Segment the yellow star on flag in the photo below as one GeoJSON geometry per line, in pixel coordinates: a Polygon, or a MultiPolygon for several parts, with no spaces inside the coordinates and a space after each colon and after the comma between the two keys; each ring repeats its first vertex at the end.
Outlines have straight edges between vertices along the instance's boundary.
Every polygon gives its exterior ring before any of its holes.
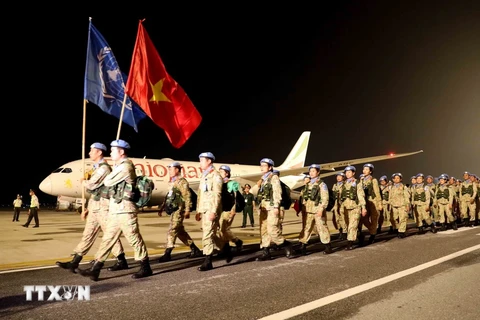
{"type": "Polygon", "coordinates": [[[153,95],[149,101],[152,102],[159,102],[163,101],[167,102],[171,102],[168,98],[162,91],[165,78],[163,78],[154,85],[153,86],[151,82],[150,84],[153,92],[153,95]]]}

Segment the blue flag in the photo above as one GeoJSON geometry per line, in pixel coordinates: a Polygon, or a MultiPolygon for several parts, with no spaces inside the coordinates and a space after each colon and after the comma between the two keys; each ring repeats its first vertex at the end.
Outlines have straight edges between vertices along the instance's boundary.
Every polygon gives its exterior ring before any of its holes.
{"type": "MultiPolygon", "coordinates": [[[[84,86],[84,99],[99,106],[105,112],[120,119],[123,102],[125,98],[125,84],[127,80],[126,74],[122,73],[111,49],[103,37],[90,21],[87,52],[84,86]]],[[[133,127],[136,132],[138,132],[138,123],[147,116],[140,107],[132,100],[127,96],[125,102],[125,108],[123,116],[123,122],[133,127]]]]}

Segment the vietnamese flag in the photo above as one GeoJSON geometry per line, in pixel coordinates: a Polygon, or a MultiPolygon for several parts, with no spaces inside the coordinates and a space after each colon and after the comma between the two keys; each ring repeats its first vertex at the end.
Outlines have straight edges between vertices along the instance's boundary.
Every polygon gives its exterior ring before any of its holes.
{"type": "Polygon", "coordinates": [[[125,92],[129,96],[136,102],[153,121],[157,125],[164,130],[172,145],[176,148],[180,148],[190,137],[198,127],[202,119],[199,113],[181,86],[168,74],[162,61],[156,49],[140,21],[129,74],[127,80],[125,92]]]}

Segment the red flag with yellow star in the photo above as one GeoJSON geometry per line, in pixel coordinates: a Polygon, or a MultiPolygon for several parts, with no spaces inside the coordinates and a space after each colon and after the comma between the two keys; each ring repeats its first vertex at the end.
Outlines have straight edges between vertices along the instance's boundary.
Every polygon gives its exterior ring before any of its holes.
{"type": "Polygon", "coordinates": [[[202,119],[201,116],[181,86],[168,74],[162,61],[156,49],[140,21],[130,69],[125,90],[126,94],[131,97],[158,126],[164,130],[172,145],[176,148],[180,148],[190,137],[198,127],[202,119]]]}

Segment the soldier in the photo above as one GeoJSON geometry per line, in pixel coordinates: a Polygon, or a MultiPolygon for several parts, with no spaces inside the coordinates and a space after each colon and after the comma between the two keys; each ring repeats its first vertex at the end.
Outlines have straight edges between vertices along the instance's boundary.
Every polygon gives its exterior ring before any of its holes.
{"type": "Polygon", "coordinates": [[[454,193],[454,199],[452,211],[452,214],[455,219],[456,223],[460,217],[459,212],[458,202],[459,202],[458,194],[458,190],[457,183],[456,185],[457,180],[456,178],[452,176],[449,180],[449,185],[452,189],[454,193]]]}
{"type": "Polygon", "coordinates": [[[310,182],[302,189],[301,194],[302,198],[306,201],[305,210],[307,213],[306,223],[299,236],[299,241],[301,244],[301,253],[306,256],[307,252],[307,246],[313,230],[316,225],[320,239],[325,246],[324,254],[328,254],[333,253],[330,242],[330,233],[327,224],[327,214],[326,209],[328,205],[329,195],[327,185],[319,178],[320,170],[320,165],[316,164],[312,164],[309,168],[309,174],[311,178],[310,182]]]}
{"type": "Polygon", "coordinates": [[[271,260],[270,249],[272,242],[280,248],[284,248],[287,259],[292,257],[292,244],[284,238],[279,227],[279,217],[282,194],[280,182],[278,175],[273,174],[273,169],[274,163],[272,159],[264,158],[260,162],[260,168],[263,175],[262,178],[262,182],[257,197],[259,204],[259,218],[261,241],[262,255],[255,260],[260,261],[271,260]]]}
{"type": "MultiPolygon", "coordinates": [[[[412,195],[414,191],[414,187],[416,183],[416,176],[412,176],[410,179],[411,181],[411,185],[410,183],[409,189],[410,195],[412,195]]],[[[411,205],[411,209],[409,213],[409,218],[414,219],[416,219],[415,220],[417,224],[416,218],[415,214],[414,216],[413,207],[415,206],[411,205]]]]}
{"type": "MultiPolygon", "coordinates": [[[[207,271],[213,269],[212,260],[213,251],[215,247],[222,248],[223,244],[217,234],[219,226],[219,219],[222,213],[222,192],[223,180],[220,174],[215,168],[213,164],[215,157],[211,152],[204,152],[199,155],[200,168],[203,172],[200,181],[198,193],[196,221],[202,221],[202,238],[203,252],[205,259],[202,265],[197,269],[200,271],[207,271]]],[[[227,263],[232,260],[232,255],[228,251],[227,263]]]]}
{"type": "Polygon", "coordinates": [[[476,183],[472,181],[474,179],[471,179],[472,174],[468,172],[464,172],[463,176],[464,180],[460,185],[459,189],[460,193],[459,204],[461,216],[463,219],[466,227],[473,227],[475,220],[476,206],[475,199],[477,194],[477,190],[476,183]]]}
{"type": "Polygon", "coordinates": [[[14,211],[13,218],[12,222],[19,221],[19,215],[21,211],[22,204],[23,204],[22,200],[22,196],[19,194],[17,194],[17,198],[13,201],[14,211]]]}
{"type": "Polygon", "coordinates": [[[28,228],[29,225],[32,219],[34,217],[35,223],[36,224],[32,227],[34,228],[38,228],[39,226],[39,219],[38,217],[39,205],[40,207],[38,198],[35,194],[35,191],[32,189],[30,189],[29,194],[31,198],[30,206],[28,214],[28,218],[25,224],[21,226],[28,228]]]}
{"type": "Polygon", "coordinates": [[[231,228],[236,212],[236,197],[240,187],[238,182],[234,180],[230,180],[231,174],[231,168],[226,165],[219,166],[219,172],[222,178],[223,182],[222,188],[226,189],[222,194],[222,213],[219,219],[219,237],[224,244],[222,252],[226,256],[231,255],[230,241],[234,242],[236,246],[236,252],[240,252],[244,242],[236,236],[232,231],[231,228]]]}
{"type": "MultiPolygon", "coordinates": [[[[107,147],[101,143],[97,142],[90,145],[89,157],[94,163],[92,173],[81,179],[83,185],[90,196],[87,209],[82,212],[81,217],[82,221],[86,218],[86,222],[82,238],[74,250],[74,254],[72,260],[68,262],[63,262],[57,261],[56,264],[63,269],[67,269],[74,273],[82,259],[90,250],[101,230],[105,234],[107,222],[109,215],[109,188],[104,185],[104,179],[112,171],[111,166],[104,160],[104,153],[107,152],[107,147]]],[[[115,243],[112,249],[112,253],[117,259],[116,264],[107,270],[114,271],[128,269],[128,265],[120,238],[115,243]]]]}
{"type": "Polygon", "coordinates": [[[353,250],[353,243],[356,241],[360,216],[365,217],[367,214],[364,190],[363,189],[361,183],[358,183],[354,176],[356,171],[355,166],[346,166],[344,171],[346,179],[342,186],[340,195],[342,204],[340,209],[344,214],[348,230],[347,233],[347,238],[348,242],[346,250],[353,250]]]}
{"type": "MultiPolygon", "coordinates": [[[[398,238],[405,238],[406,234],[408,215],[410,208],[410,195],[409,188],[402,183],[403,177],[401,173],[395,173],[392,175],[393,185],[390,187],[389,194],[388,204],[391,208],[394,222],[398,219],[398,238]]],[[[395,222],[391,223],[395,226],[395,222]]]]}
{"type": "Polygon", "coordinates": [[[166,167],[168,168],[170,178],[169,183],[169,187],[163,204],[159,213],[161,217],[161,211],[164,209],[169,216],[170,214],[170,224],[169,229],[167,232],[167,240],[166,249],[164,255],[160,257],[159,262],[166,262],[171,260],[171,253],[174,248],[177,237],[186,245],[190,247],[191,251],[189,258],[193,258],[202,256],[202,253],[185,229],[183,221],[190,218],[191,202],[191,193],[189,183],[181,174],[182,165],[179,162],[175,161],[166,167]]]}
{"type": "Polygon", "coordinates": [[[333,220],[335,220],[337,228],[339,232],[338,240],[345,240],[345,233],[342,231],[347,231],[347,227],[345,222],[344,213],[340,211],[341,205],[341,201],[340,192],[345,179],[345,175],[342,171],[336,175],[336,184],[333,185],[332,190],[335,196],[335,202],[332,210],[333,220]]]}
{"type": "Polygon", "coordinates": [[[439,178],[440,182],[435,192],[433,205],[438,211],[439,218],[439,222],[441,225],[441,231],[447,230],[447,226],[445,220],[445,214],[447,217],[448,221],[453,229],[457,231],[457,226],[454,218],[452,212],[454,202],[455,192],[452,186],[448,184],[449,179],[448,175],[442,174],[439,178]]]}
{"type": "Polygon", "coordinates": [[[433,176],[427,174],[426,179],[426,184],[429,188],[431,197],[430,198],[430,211],[432,219],[436,225],[440,225],[440,216],[439,216],[437,208],[433,206],[434,198],[435,200],[436,185],[435,185],[433,176]]]}
{"type": "Polygon", "coordinates": [[[429,213],[430,209],[430,191],[428,186],[424,185],[424,175],[420,172],[416,177],[416,183],[412,193],[412,199],[411,201],[414,208],[413,210],[415,215],[419,234],[423,234],[425,226],[430,226],[432,233],[436,233],[437,231],[429,213]]]}
{"type": "MultiPolygon", "coordinates": [[[[300,213],[301,211],[302,225],[302,231],[305,227],[305,226],[307,215],[306,210],[305,212],[306,201],[300,196],[298,201],[300,205],[300,211],[296,213],[297,217],[298,217],[300,213]]],[[[305,175],[304,178],[304,182],[306,187],[308,185],[311,179],[309,175],[305,175]]]]}
{"type": "MultiPolygon", "coordinates": [[[[287,196],[283,194],[283,189],[282,191],[282,199],[280,204],[279,213],[279,227],[281,232],[283,232],[283,223],[285,215],[285,205],[283,204],[284,200],[286,197],[287,196]]],[[[279,177],[280,177],[280,171],[275,169],[271,172],[279,177]]]]}
{"type": "Polygon", "coordinates": [[[380,212],[377,233],[381,233],[382,226],[389,226],[389,233],[393,233],[397,229],[395,223],[390,206],[388,203],[389,199],[389,191],[391,187],[387,178],[385,175],[379,178],[380,185],[380,189],[382,200],[382,209],[380,212]]]}
{"type": "Polygon", "coordinates": [[[362,232],[362,226],[365,225],[369,232],[370,236],[367,244],[372,244],[374,241],[377,232],[377,228],[379,216],[379,211],[383,210],[382,203],[382,197],[380,191],[378,180],[372,176],[374,168],[372,164],[368,163],[363,166],[363,179],[361,180],[361,184],[364,190],[366,203],[367,215],[360,217],[360,220],[358,228],[359,232],[359,244],[363,245],[364,240],[364,236],[362,232]]]}
{"type": "Polygon", "coordinates": [[[247,218],[247,214],[250,220],[251,226],[252,227],[254,227],[254,217],[253,213],[255,209],[255,205],[254,196],[251,192],[250,194],[251,187],[249,184],[245,184],[244,189],[243,187],[244,192],[243,194],[245,201],[245,206],[243,210],[243,215],[242,228],[246,228],[247,218]]]}
{"type": "Polygon", "coordinates": [[[475,182],[477,186],[476,206],[476,220],[475,225],[479,225],[480,223],[480,179],[476,174],[475,176],[475,182]]]}
{"type": "Polygon", "coordinates": [[[91,268],[84,270],[77,270],[81,275],[97,281],[101,270],[108,256],[121,235],[123,233],[128,242],[133,249],[135,254],[135,260],[140,261],[141,265],[140,270],[136,273],[132,275],[132,278],[141,278],[153,275],[149,261],[147,248],[140,233],[137,215],[138,209],[133,199],[133,193],[136,177],[135,168],[132,162],[128,157],[127,153],[130,148],[128,142],[118,139],[111,142],[111,158],[115,165],[111,173],[104,178],[104,185],[111,188],[110,193],[109,216],[103,238],[100,246],[95,256],[95,260],[91,268]]]}

